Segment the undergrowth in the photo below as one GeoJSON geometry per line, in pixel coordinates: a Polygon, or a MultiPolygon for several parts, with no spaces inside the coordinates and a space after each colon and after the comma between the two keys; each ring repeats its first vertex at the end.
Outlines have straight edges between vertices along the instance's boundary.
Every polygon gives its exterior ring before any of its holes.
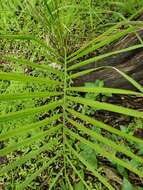
{"type": "Polygon", "coordinates": [[[142,48],[143,44],[139,42],[136,46],[120,50],[116,52],[103,53],[105,48],[131,33],[135,34],[139,40],[138,30],[142,29],[142,22],[135,21],[139,16],[142,10],[142,1],[131,0],[127,2],[123,0],[117,2],[113,1],[73,1],[57,0],[51,1],[43,0],[23,1],[14,0],[10,1],[0,1],[1,16],[0,25],[1,54],[0,91],[0,123],[1,127],[0,142],[1,181],[0,188],[3,189],[72,189],[78,190],[91,189],[101,190],[108,189],[121,189],[125,190],[136,189],[141,190],[143,177],[143,152],[142,147],[143,143],[142,139],[143,127],[143,112],[141,111],[122,107],[107,103],[108,98],[112,98],[113,94],[125,94],[129,96],[143,97],[143,87],[123,72],[111,67],[108,68],[116,71],[137,89],[137,91],[107,88],[102,81],[97,80],[95,83],[86,83],[85,86],[79,87],[74,86],[73,79],[99,69],[107,68],[106,66],[102,68],[89,69],[82,71],[82,67],[100,59],[123,52],[131,51],[135,49],[142,48]],[[100,121],[100,117],[96,119],[96,113],[103,110],[131,118],[131,122],[126,125],[110,126],[107,121],[100,121]],[[77,70],[81,67],[81,71],[77,70]]]}

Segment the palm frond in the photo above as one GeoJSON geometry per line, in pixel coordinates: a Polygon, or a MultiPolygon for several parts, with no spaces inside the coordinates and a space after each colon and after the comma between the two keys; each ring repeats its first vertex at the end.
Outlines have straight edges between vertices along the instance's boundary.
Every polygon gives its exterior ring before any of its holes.
{"type": "MultiPolygon", "coordinates": [[[[117,14],[122,20],[114,25],[106,30],[101,34],[81,44],[75,43],[74,36],[71,40],[71,35],[79,35],[81,17],[84,21],[85,13],[90,15],[87,19],[88,23],[93,30],[94,26],[94,16],[98,17],[91,5],[87,7],[84,1],[79,2],[65,1],[40,0],[24,1],[13,0],[11,1],[3,1],[0,6],[1,12],[2,17],[1,24],[6,27],[1,30],[0,39],[3,44],[8,41],[13,47],[16,40],[22,47],[27,44],[31,47],[31,54],[25,54],[21,56],[16,52],[15,56],[11,52],[6,55],[2,52],[1,59],[2,63],[7,63],[10,68],[13,66],[20,68],[25,67],[31,67],[32,73],[15,72],[11,69],[6,72],[6,65],[2,64],[2,69],[0,72],[0,80],[6,87],[12,83],[18,81],[19,86],[25,84],[31,85],[31,91],[27,91],[24,85],[22,91],[12,92],[5,91],[0,95],[1,107],[5,105],[9,108],[1,111],[0,119],[1,129],[0,139],[3,145],[0,151],[1,157],[9,157],[8,163],[4,163],[0,171],[2,177],[10,175],[9,173],[23,167],[26,163],[34,161],[36,164],[35,170],[31,171],[27,170],[26,176],[14,181],[14,189],[28,189],[44,171],[53,172],[54,167],[59,169],[54,170],[54,175],[49,177],[48,185],[48,189],[56,188],[60,181],[66,185],[68,189],[74,189],[74,184],[71,172],[82,182],[86,189],[91,189],[91,185],[87,179],[80,174],[80,167],[84,169],[84,173],[88,172],[106,188],[110,190],[115,189],[106,178],[101,171],[95,168],[81,153],[80,143],[86,145],[90,150],[94,150],[97,154],[105,158],[113,164],[118,165],[142,178],[143,174],[141,170],[130,164],[129,160],[134,160],[143,165],[143,157],[129,149],[125,145],[121,145],[106,136],[95,131],[92,127],[99,128],[104,131],[123,139],[127,142],[139,146],[143,146],[143,140],[105,123],[83,113],[75,108],[87,106],[93,108],[113,112],[131,117],[143,119],[143,112],[138,110],[95,100],[88,99],[82,97],[82,93],[104,94],[107,93],[118,95],[120,94],[143,98],[143,86],[123,72],[114,67],[105,65],[105,66],[82,70],[82,68],[94,62],[114,55],[139,49],[143,47],[142,39],[138,44],[122,49],[97,55],[91,58],[90,54],[121,39],[130,33],[135,34],[143,27],[141,22],[133,22],[132,19],[137,14],[134,14],[127,19],[122,15],[117,14]],[[117,72],[133,86],[135,87],[137,91],[116,88],[76,86],[72,85],[72,80],[101,69],[111,69],[117,72]],[[43,29],[41,33],[31,32],[28,25],[22,27],[20,20],[26,18],[38,27],[43,29]],[[127,160],[120,158],[115,153],[120,152],[128,158],[127,160]],[[20,105],[24,101],[29,105],[25,108],[20,105]],[[13,103],[17,102],[17,109],[13,111],[13,103]],[[35,90],[33,85],[38,85],[39,89],[35,90]],[[11,31],[12,24],[16,29],[11,31]],[[45,85],[43,89],[41,91],[41,85],[45,85]],[[13,21],[8,19],[13,16],[13,21]],[[23,121],[21,126],[18,121],[23,121]],[[33,47],[39,46],[36,50],[33,47]],[[33,118],[29,121],[28,122],[28,118],[33,118]],[[34,100],[34,104],[30,103],[34,100]],[[38,57],[36,60],[33,58],[38,57]]],[[[30,51],[28,48],[23,51],[30,51]]]]}

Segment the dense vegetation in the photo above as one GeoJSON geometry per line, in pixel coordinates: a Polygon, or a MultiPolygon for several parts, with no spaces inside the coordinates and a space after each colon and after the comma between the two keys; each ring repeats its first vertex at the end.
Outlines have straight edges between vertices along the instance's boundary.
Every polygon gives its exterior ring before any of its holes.
{"type": "Polygon", "coordinates": [[[137,32],[143,28],[143,21],[135,21],[138,16],[143,13],[143,0],[137,0],[102,1],[82,0],[27,0],[23,1],[19,0],[0,0],[0,40],[1,44],[0,77],[0,144],[1,148],[0,153],[0,162],[1,166],[0,173],[1,177],[0,182],[0,189],[60,189],[64,190],[69,189],[81,190],[88,189],[105,190],[103,189],[116,190],[139,190],[143,189],[143,136],[136,135],[137,130],[143,134],[143,111],[118,104],[118,105],[109,103],[108,100],[123,95],[130,97],[134,99],[143,97],[143,87],[130,76],[114,67],[105,66],[92,69],[88,68],[89,64],[101,59],[124,52],[135,50],[143,47],[142,40],[137,32]],[[83,86],[75,86],[74,81],[80,76],[84,76],[96,70],[106,69],[112,70],[120,75],[132,85],[134,90],[111,88],[106,87],[102,79],[87,83],[83,86]],[[138,44],[120,50],[109,52],[103,50],[131,33],[135,34],[139,40],[138,44]],[[120,122],[114,123],[114,114],[119,119],[125,121],[121,124],[120,122]],[[108,117],[102,117],[104,113],[108,113],[108,117]],[[81,70],[87,66],[87,69],[81,70]]]}

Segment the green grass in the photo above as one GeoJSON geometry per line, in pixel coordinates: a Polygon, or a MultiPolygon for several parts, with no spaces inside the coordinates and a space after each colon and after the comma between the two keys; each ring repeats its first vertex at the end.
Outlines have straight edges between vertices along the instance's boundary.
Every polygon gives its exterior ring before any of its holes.
{"type": "Polygon", "coordinates": [[[136,91],[110,88],[104,87],[102,80],[97,84],[91,84],[84,86],[78,87],[72,86],[72,79],[102,68],[97,68],[79,72],[78,70],[73,73],[73,69],[80,68],[93,62],[122,52],[131,51],[143,47],[143,44],[139,42],[137,45],[124,49],[113,52],[102,54],[102,48],[107,47],[130,33],[134,33],[138,37],[137,31],[142,27],[142,22],[135,22],[134,20],[139,14],[142,8],[142,2],[131,0],[128,2],[121,0],[117,2],[104,0],[93,2],[90,0],[75,1],[57,0],[53,1],[41,0],[25,1],[13,0],[11,1],[0,1],[0,19],[1,62],[0,83],[0,110],[1,114],[0,118],[1,160],[3,160],[1,171],[1,183],[3,189],[73,189],[77,190],[92,189],[124,189],[141,188],[130,180],[129,173],[134,173],[139,179],[143,177],[142,168],[143,161],[142,156],[142,150],[143,140],[134,136],[135,131],[142,127],[143,111],[136,110],[106,103],[109,95],[114,94],[125,94],[131,96],[143,97],[143,87],[129,76],[115,68],[107,67],[117,72],[136,88],[136,91]],[[110,113],[114,112],[131,118],[135,118],[132,123],[127,126],[120,126],[116,128],[105,123],[98,118],[91,117],[98,110],[105,110],[110,113]],[[102,159],[107,160],[110,164],[109,168],[102,159]],[[99,97],[101,93],[104,97],[101,101],[99,97]],[[137,155],[133,150],[138,149],[137,155]],[[106,175],[108,170],[111,175],[106,175]]]}

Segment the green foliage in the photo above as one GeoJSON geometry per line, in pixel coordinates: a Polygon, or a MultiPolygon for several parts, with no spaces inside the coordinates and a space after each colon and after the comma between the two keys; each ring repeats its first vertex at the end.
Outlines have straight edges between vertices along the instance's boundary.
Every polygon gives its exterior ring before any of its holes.
{"type": "Polygon", "coordinates": [[[131,183],[125,178],[124,178],[123,182],[123,186],[122,190],[133,190],[133,187],[131,183]]]}
{"type": "MultiPolygon", "coordinates": [[[[85,98],[88,99],[95,100],[93,101],[100,100],[98,101],[103,100],[103,101],[106,100],[107,97],[111,97],[113,95],[109,93],[110,94],[106,93],[87,93],[89,92],[85,93],[85,98]]],[[[85,83],[85,87],[89,88],[93,88],[95,89],[97,87],[101,88],[104,87],[104,81],[100,80],[96,80],[95,83],[90,83],[92,82],[85,83]]],[[[84,106],[82,109],[82,112],[86,114],[90,115],[94,114],[96,110],[99,110],[95,108],[89,108],[88,106],[84,106]]]]}
{"type": "MultiPolygon", "coordinates": [[[[102,20],[95,14],[99,5],[90,1],[70,1],[60,0],[51,1],[43,0],[23,1],[13,0],[11,1],[2,1],[1,6],[2,11],[1,16],[0,40],[2,41],[2,52],[1,56],[2,68],[0,73],[1,85],[0,105],[1,117],[0,115],[1,132],[0,137],[2,146],[0,152],[1,159],[3,159],[2,167],[0,171],[3,183],[6,189],[37,189],[40,184],[40,189],[95,189],[107,189],[114,190],[116,187],[105,174],[105,167],[98,162],[98,156],[107,159],[124,177],[123,184],[123,188],[131,188],[131,184],[124,175],[125,171],[129,171],[141,178],[143,177],[142,168],[143,160],[141,150],[137,155],[127,143],[121,144],[123,140],[136,147],[141,147],[143,144],[143,140],[126,131],[123,127],[119,130],[95,118],[91,117],[91,113],[81,113],[79,108],[82,106],[96,110],[98,109],[116,113],[136,118],[140,121],[143,117],[143,112],[141,111],[110,104],[99,100],[99,94],[105,96],[113,94],[123,94],[143,97],[143,87],[125,73],[113,67],[103,67],[81,71],[75,70],[96,61],[122,52],[126,52],[143,47],[142,43],[120,50],[103,54],[102,53],[95,55],[95,51],[100,51],[102,47],[107,46],[125,36],[129,33],[134,33],[138,31],[141,23],[135,22],[132,23],[130,16],[122,20],[115,18],[116,23],[111,19],[113,26],[107,29],[102,27],[101,34],[93,36],[97,20],[102,20]],[[135,91],[112,88],[105,88],[102,81],[98,81],[94,84],[90,83],[82,87],[78,87],[72,86],[72,79],[99,69],[112,69],[116,71],[137,89],[137,92],[135,91]],[[115,135],[116,139],[120,139],[119,143],[110,136],[115,135]],[[86,33],[85,25],[90,32],[86,33]],[[117,153],[123,154],[123,157],[118,156],[117,153]],[[81,96],[82,91],[87,95],[81,96]],[[88,38],[92,32],[92,39],[88,38]]],[[[120,14],[125,14],[126,11],[130,12],[133,8],[132,6],[129,10],[125,10],[120,14]]],[[[103,5],[109,4],[105,1],[103,5]]]]}

